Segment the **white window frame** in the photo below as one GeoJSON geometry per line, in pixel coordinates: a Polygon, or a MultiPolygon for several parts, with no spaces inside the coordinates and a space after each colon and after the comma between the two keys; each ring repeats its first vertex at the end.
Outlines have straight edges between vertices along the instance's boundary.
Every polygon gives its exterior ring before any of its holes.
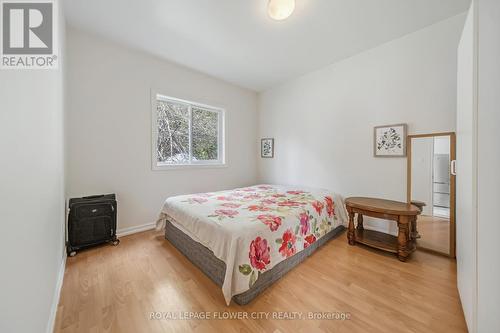
{"type": "Polygon", "coordinates": [[[224,167],[226,166],[225,155],[225,109],[204,104],[172,97],[162,94],[152,89],[151,97],[152,115],[152,170],[164,170],[184,168],[211,168],[224,167]],[[157,101],[159,100],[169,102],[184,104],[188,106],[189,118],[189,163],[177,164],[159,163],[157,160],[157,141],[158,135],[157,118],[157,101]],[[192,161],[192,137],[191,133],[192,111],[192,107],[198,107],[204,110],[217,113],[218,115],[218,160],[192,161]]]}

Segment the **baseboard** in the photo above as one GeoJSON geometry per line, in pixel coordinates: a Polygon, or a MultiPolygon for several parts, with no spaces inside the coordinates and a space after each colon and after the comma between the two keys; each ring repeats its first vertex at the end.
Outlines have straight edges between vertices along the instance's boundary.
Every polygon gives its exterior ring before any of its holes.
{"type": "Polygon", "coordinates": [[[156,223],[147,223],[149,224],[145,224],[137,226],[136,226],[120,229],[117,230],[117,236],[120,237],[137,233],[154,229],[156,227],[156,223]]]}
{"type": "MultiPolygon", "coordinates": [[[[364,224],[364,229],[369,230],[375,231],[388,234],[395,236],[399,235],[398,234],[397,231],[391,231],[386,227],[376,226],[364,224]]],[[[386,221],[389,223],[390,223],[390,221],[386,221]]]]}
{"type": "MultiPolygon", "coordinates": [[[[54,330],[55,321],[63,282],[65,270],[67,256],[65,250],[64,252],[62,260],[58,274],[50,312],[50,315],[46,330],[47,333],[52,333],[54,330]]],[[[121,230],[117,230],[117,236],[124,236],[136,233],[153,229],[156,227],[156,223],[149,223],[143,225],[120,229],[121,230]]]]}
{"type": "Polygon", "coordinates": [[[50,315],[46,331],[47,333],[51,333],[54,331],[54,327],[56,318],[57,311],[64,277],[66,261],[66,252],[64,252],[57,279],[56,285],[53,297],[52,304],[50,311],[50,315]]]}

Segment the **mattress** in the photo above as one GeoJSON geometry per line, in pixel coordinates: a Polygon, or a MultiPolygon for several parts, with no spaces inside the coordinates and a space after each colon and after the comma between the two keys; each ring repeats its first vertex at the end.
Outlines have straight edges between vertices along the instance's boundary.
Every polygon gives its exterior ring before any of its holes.
{"type": "MultiPolygon", "coordinates": [[[[226,266],[224,262],[216,257],[210,249],[195,241],[173,225],[167,216],[165,228],[165,238],[216,284],[220,287],[222,287],[226,270],[226,266]]],[[[321,246],[344,231],[345,227],[341,225],[331,230],[323,237],[304,250],[289,258],[282,261],[271,269],[263,273],[251,288],[244,293],[232,296],[232,300],[240,305],[245,305],[249,303],[263,291],[308,257],[321,246]]]]}
{"type": "MultiPolygon", "coordinates": [[[[211,267],[200,267],[217,283],[221,285],[224,297],[228,306],[233,296],[241,295],[250,290],[257,290],[269,280],[274,280],[274,274],[265,274],[285,260],[299,262],[325,241],[337,227],[346,225],[347,219],[342,197],[328,190],[298,187],[271,185],[265,184],[225,191],[178,196],[169,198],[165,201],[158,223],[158,228],[167,227],[166,236],[170,240],[169,230],[174,227],[191,240],[210,251],[213,256],[225,265],[225,269],[215,268],[217,274],[210,273],[211,267]],[[221,284],[220,275],[222,271],[224,275],[221,284]]],[[[188,256],[194,263],[197,256],[188,256]]],[[[188,248],[182,252],[190,253],[188,248]]],[[[285,264],[279,267],[289,267],[285,264]]]]}

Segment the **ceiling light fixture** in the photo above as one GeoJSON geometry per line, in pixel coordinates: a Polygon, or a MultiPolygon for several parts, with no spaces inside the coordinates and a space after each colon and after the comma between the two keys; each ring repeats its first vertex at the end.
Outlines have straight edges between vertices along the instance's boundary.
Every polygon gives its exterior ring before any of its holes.
{"type": "Polygon", "coordinates": [[[295,8],[295,0],[269,0],[268,7],[268,13],[269,15],[272,19],[280,21],[280,20],[284,20],[290,16],[293,12],[295,8]]]}

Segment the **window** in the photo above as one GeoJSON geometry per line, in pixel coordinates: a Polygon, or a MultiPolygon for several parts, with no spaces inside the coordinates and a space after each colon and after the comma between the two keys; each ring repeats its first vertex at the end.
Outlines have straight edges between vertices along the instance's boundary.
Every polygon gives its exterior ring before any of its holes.
{"type": "Polygon", "coordinates": [[[178,166],[201,165],[224,165],[224,142],[223,138],[224,124],[224,110],[206,105],[186,101],[157,94],[153,94],[153,114],[152,118],[153,124],[153,150],[152,155],[153,169],[158,170],[178,166]]]}

